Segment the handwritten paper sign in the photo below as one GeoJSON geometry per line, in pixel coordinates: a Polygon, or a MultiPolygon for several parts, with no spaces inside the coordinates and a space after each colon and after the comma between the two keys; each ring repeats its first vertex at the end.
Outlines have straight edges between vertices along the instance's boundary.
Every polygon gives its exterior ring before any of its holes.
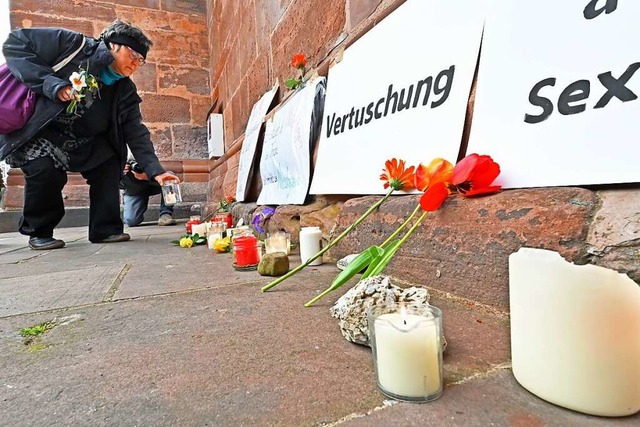
{"type": "Polygon", "coordinates": [[[640,182],[640,145],[637,141],[640,130],[640,71],[640,59],[636,45],[640,37],[640,2],[609,0],[540,0],[533,2],[516,2],[509,0],[491,0],[488,8],[470,141],[467,152],[490,154],[502,167],[500,182],[507,188],[634,182],[640,182]]]}
{"type": "Polygon", "coordinates": [[[325,85],[325,77],[319,77],[311,81],[288,100],[281,108],[276,111],[271,119],[267,120],[262,155],[260,162],[260,172],[262,180],[262,190],[257,202],[259,205],[268,204],[303,204],[309,187],[311,158],[310,153],[310,145],[314,140],[312,132],[314,108],[318,108],[318,103],[324,103],[325,85]]]}
{"type": "Polygon", "coordinates": [[[329,72],[327,95],[317,162],[311,189],[311,194],[379,194],[384,192],[379,176],[386,160],[393,157],[404,159],[410,164],[429,163],[434,157],[443,157],[455,161],[459,151],[470,89],[476,66],[483,25],[484,1],[472,0],[409,0],[397,9],[345,51],[342,61],[332,67],[329,72]]]}
{"type": "Polygon", "coordinates": [[[248,122],[241,150],[238,168],[238,174],[236,190],[236,201],[245,201],[247,186],[251,169],[254,159],[261,127],[264,117],[268,111],[279,86],[276,84],[272,89],[264,94],[253,106],[248,122]]]}

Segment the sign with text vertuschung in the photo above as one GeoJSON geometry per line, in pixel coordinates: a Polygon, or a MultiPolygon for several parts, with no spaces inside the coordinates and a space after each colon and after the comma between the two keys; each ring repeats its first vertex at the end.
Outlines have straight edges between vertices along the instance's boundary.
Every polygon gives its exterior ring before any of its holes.
{"type": "Polygon", "coordinates": [[[379,178],[386,160],[394,157],[405,160],[409,165],[428,164],[434,157],[443,157],[455,163],[459,151],[470,89],[476,66],[483,25],[484,1],[470,0],[408,0],[345,51],[342,60],[329,69],[327,94],[316,166],[311,190],[311,194],[381,194],[385,192],[379,178]]]}
{"type": "Polygon", "coordinates": [[[640,130],[640,70],[640,59],[636,45],[640,37],[640,2],[611,0],[540,0],[533,2],[516,2],[509,0],[491,0],[488,6],[470,139],[467,151],[491,155],[501,166],[502,172],[498,181],[507,188],[640,182],[640,145],[637,141],[640,130]]]}

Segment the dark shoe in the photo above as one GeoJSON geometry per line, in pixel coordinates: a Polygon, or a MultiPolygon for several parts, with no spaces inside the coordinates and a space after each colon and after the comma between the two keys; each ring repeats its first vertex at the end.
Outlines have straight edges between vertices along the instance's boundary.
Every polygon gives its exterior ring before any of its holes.
{"type": "Polygon", "coordinates": [[[130,235],[126,233],[122,233],[118,234],[112,235],[99,240],[92,241],[92,243],[108,243],[125,242],[130,240],[130,235]]]}
{"type": "Polygon", "coordinates": [[[63,240],[55,239],[52,237],[30,237],[29,242],[29,247],[34,250],[47,250],[61,248],[65,246],[65,242],[63,240]]]}

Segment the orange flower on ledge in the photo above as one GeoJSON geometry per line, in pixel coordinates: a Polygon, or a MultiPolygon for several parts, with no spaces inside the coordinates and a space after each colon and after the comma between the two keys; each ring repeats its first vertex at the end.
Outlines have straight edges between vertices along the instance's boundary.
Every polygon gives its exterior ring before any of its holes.
{"type": "Polygon", "coordinates": [[[395,190],[410,190],[414,188],[414,165],[406,169],[405,160],[398,160],[395,158],[386,161],[384,170],[380,177],[381,180],[385,181],[384,186],[384,190],[390,187],[395,190]]]}
{"type": "Polygon", "coordinates": [[[285,82],[285,86],[290,89],[295,89],[299,87],[304,85],[305,81],[304,77],[305,73],[305,69],[307,62],[306,58],[304,54],[297,54],[292,57],[291,66],[296,69],[300,71],[300,78],[290,78],[285,82]]]}

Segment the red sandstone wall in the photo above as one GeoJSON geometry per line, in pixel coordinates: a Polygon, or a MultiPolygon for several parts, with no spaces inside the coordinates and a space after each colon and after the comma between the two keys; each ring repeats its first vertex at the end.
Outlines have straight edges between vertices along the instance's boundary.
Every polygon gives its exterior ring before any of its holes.
{"type": "MultiPolygon", "coordinates": [[[[341,48],[404,2],[404,0],[329,0],[319,1],[297,0],[207,0],[209,15],[209,32],[211,67],[210,71],[214,97],[218,99],[224,117],[226,154],[214,164],[211,176],[209,201],[219,200],[224,194],[235,194],[239,153],[243,135],[252,106],[276,81],[283,82],[295,73],[290,64],[291,57],[298,52],[307,55],[309,71],[318,68],[321,75],[325,75],[328,64],[341,48]]],[[[278,100],[283,99],[282,87],[278,100]]]]}
{"type": "MultiPolygon", "coordinates": [[[[142,110],[144,122],[149,127],[158,156],[163,160],[207,159],[205,116],[211,105],[209,67],[209,48],[206,0],[124,0],[114,1],[76,0],[11,0],[10,5],[11,29],[22,27],[59,26],[82,32],[87,35],[97,36],[106,25],[118,17],[141,27],[154,43],[147,58],[148,63],[139,69],[133,78],[143,99],[142,110]]],[[[69,186],[65,190],[68,205],[88,206],[88,189],[85,185],[69,186]]],[[[21,190],[7,193],[7,208],[21,208],[21,190]]],[[[205,194],[206,182],[198,183],[200,190],[191,190],[205,194]]]]}

